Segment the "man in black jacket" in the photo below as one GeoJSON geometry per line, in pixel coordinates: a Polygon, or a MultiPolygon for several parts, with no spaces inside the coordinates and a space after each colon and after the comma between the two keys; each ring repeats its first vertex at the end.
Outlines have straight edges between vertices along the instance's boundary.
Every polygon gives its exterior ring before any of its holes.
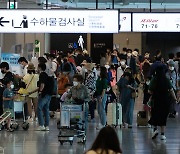
{"type": "Polygon", "coordinates": [[[77,49],[76,51],[77,55],[75,59],[76,66],[80,66],[83,61],[84,59],[85,61],[85,58],[83,54],[81,49],[77,49]]]}
{"type": "Polygon", "coordinates": [[[127,49],[127,66],[128,66],[132,69],[132,73],[133,75],[137,73],[136,66],[136,60],[132,55],[132,50],[131,49],[127,49]]]}

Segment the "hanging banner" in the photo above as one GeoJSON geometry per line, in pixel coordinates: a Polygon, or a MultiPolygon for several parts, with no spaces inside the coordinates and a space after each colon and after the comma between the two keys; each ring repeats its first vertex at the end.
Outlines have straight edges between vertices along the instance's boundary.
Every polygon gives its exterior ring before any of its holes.
{"type": "Polygon", "coordinates": [[[118,25],[119,27],[118,18],[118,11],[116,10],[1,10],[0,13],[0,32],[7,33],[118,33],[118,25]]]}
{"type": "Polygon", "coordinates": [[[1,62],[7,62],[8,63],[10,67],[10,71],[12,71],[12,73],[21,75],[22,72],[19,63],[18,65],[18,60],[20,57],[20,55],[19,54],[7,53],[1,53],[1,62]]]}

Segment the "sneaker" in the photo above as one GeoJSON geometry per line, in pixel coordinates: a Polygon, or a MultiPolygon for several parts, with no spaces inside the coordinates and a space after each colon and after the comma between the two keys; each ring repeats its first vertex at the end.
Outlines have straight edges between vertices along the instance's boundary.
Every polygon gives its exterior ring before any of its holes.
{"type": "Polygon", "coordinates": [[[128,128],[132,128],[132,125],[128,125],[128,128]]]}
{"type": "Polygon", "coordinates": [[[49,126],[45,127],[45,131],[49,131],[49,127],[47,127],[49,126]]]}
{"type": "Polygon", "coordinates": [[[37,116],[36,118],[35,116],[34,121],[37,122],[38,120],[37,116]]]}
{"type": "Polygon", "coordinates": [[[155,139],[158,135],[158,130],[155,130],[152,135],[152,139],[155,139]]]}
{"type": "Polygon", "coordinates": [[[166,136],[165,135],[161,135],[161,140],[166,140],[166,136]]]}
{"type": "Polygon", "coordinates": [[[171,113],[169,114],[169,118],[175,118],[176,117],[175,114],[171,113]]]}
{"type": "Polygon", "coordinates": [[[45,131],[45,127],[44,126],[40,126],[35,130],[40,131],[45,131]]]}

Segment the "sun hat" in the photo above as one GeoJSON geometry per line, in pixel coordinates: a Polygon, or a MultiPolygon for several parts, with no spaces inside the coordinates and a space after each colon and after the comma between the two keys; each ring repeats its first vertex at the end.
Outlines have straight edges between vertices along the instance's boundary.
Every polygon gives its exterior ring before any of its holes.
{"type": "Polygon", "coordinates": [[[91,70],[95,67],[95,63],[87,63],[85,66],[85,67],[87,70],[91,70]]]}
{"type": "Polygon", "coordinates": [[[29,63],[27,69],[28,70],[35,70],[34,64],[33,63],[29,63]]]}

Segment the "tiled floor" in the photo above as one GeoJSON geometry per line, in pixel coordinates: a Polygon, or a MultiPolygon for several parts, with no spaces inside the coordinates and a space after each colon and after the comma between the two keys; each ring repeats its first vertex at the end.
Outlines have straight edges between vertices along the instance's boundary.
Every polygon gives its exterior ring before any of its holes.
{"type": "MultiPolygon", "coordinates": [[[[26,131],[21,130],[11,133],[4,131],[0,131],[0,154],[4,150],[4,154],[83,154],[85,150],[89,149],[96,136],[98,132],[95,128],[95,123],[90,123],[89,126],[87,136],[87,142],[85,146],[75,143],[71,146],[68,142],[61,146],[58,141],[58,131],[56,127],[56,120],[51,118],[50,127],[50,132],[45,132],[35,131],[36,123],[30,125],[30,130],[26,131]]],[[[166,134],[167,139],[165,143],[158,138],[153,142],[151,139],[152,128],[138,128],[136,125],[136,115],[137,111],[141,109],[142,106],[139,100],[137,100],[134,115],[134,124],[132,129],[118,128],[117,131],[124,154],[180,154],[180,116],[178,116],[174,119],[168,119],[166,134]]]]}

